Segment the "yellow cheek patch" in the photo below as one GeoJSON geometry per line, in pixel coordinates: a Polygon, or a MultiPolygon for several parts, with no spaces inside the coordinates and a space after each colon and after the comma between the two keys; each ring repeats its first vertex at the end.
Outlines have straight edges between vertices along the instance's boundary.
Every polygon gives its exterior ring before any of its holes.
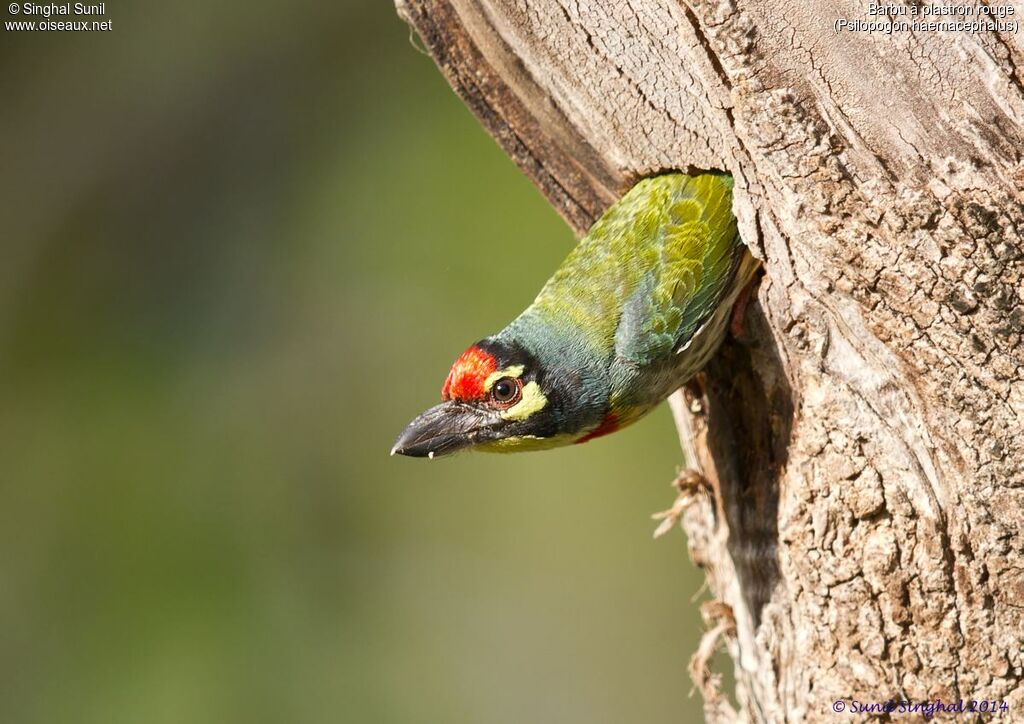
{"type": "Polygon", "coordinates": [[[522,398],[520,402],[501,413],[501,417],[507,420],[523,420],[547,406],[548,400],[541,390],[539,386],[535,381],[531,381],[522,388],[522,398]]]}
{"type": "Polygon", "coordinates": [[[520,365],[516,365],[506,369],[497,371],[491,374],[484,380],[483,387],[485,392],[490,392],[492,386],[500,379],[506,377],[517,378],[521,376],[524,370],[524,366],[520,365]]]}

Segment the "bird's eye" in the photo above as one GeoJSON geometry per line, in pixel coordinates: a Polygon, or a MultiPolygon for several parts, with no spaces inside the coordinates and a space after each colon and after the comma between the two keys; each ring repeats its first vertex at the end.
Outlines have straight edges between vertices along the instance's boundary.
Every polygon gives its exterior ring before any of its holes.
{"type": "Polygon", "coordinates": [[[522,384],[519,379],[505,377],[498,380],[491,389],[491,397],[494,402],[503,406],[510,406],[519,401],[521,394],[522,384]]]}

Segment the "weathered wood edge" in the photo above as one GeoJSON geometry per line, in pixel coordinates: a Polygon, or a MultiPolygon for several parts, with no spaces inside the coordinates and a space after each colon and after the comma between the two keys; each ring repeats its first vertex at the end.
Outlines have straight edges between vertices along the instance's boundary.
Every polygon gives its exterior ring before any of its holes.
{"type": "MultiPolygon", "coordinates": [[[[464,21],[449,2],[433,0],[396,0],[397,13],[421,38],[428,52],[451,86],[507,154],[539,189],[578,235],[582,235],[611,203],[628,188],[631,179],[603,168],[592,154],[587,168],[563,150],[563,145],[546,133],[538,119],[519,96],[530,92],[532,83],[524,70],[517,76],[523,87],[518,93],[508,85],[476,44],[464,21]]],[[[499,51],[500,38],[490,38],[493,51],[499,51]]]]}

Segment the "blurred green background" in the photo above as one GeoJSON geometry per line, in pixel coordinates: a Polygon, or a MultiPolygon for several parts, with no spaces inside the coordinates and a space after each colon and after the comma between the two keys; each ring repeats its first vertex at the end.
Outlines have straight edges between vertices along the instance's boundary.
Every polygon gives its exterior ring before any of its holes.
{"type": "Polygon", "coordinates": [[[142,722],[670,722],[699,715],[685,667],[700,635],[694,596],[701,584],[678,530],[655,544],[649,514],[671,504],[670,482],[681,459],[667,408],[621,434],[566,450],[510,456],[469,455],[431,462],[388,457],[393,439],[412,415],[436,401],[449,364],[468,343],[499,329],[526,305],[574,242],[568,229],[456,98],[387,1],[226,3],[107,3],[108,33],[3,33],[0,45],[1,255],[0,266],[0,722],[142,722]]]}

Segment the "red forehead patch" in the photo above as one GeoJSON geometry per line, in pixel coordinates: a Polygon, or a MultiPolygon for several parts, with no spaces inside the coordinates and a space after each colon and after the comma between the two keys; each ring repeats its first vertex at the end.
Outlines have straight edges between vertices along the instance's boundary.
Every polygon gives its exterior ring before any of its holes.
{"type": "Polygon", "coordinates": [[[497,363],[494,357],[475,345],[470,347],[455,361],[449,373],[442,389],[442,399],[446,401],[451,400],[457,400],[466,401],[483,399],[486,395],[484,388],[484,381],[497,370],[497,363]]]}

